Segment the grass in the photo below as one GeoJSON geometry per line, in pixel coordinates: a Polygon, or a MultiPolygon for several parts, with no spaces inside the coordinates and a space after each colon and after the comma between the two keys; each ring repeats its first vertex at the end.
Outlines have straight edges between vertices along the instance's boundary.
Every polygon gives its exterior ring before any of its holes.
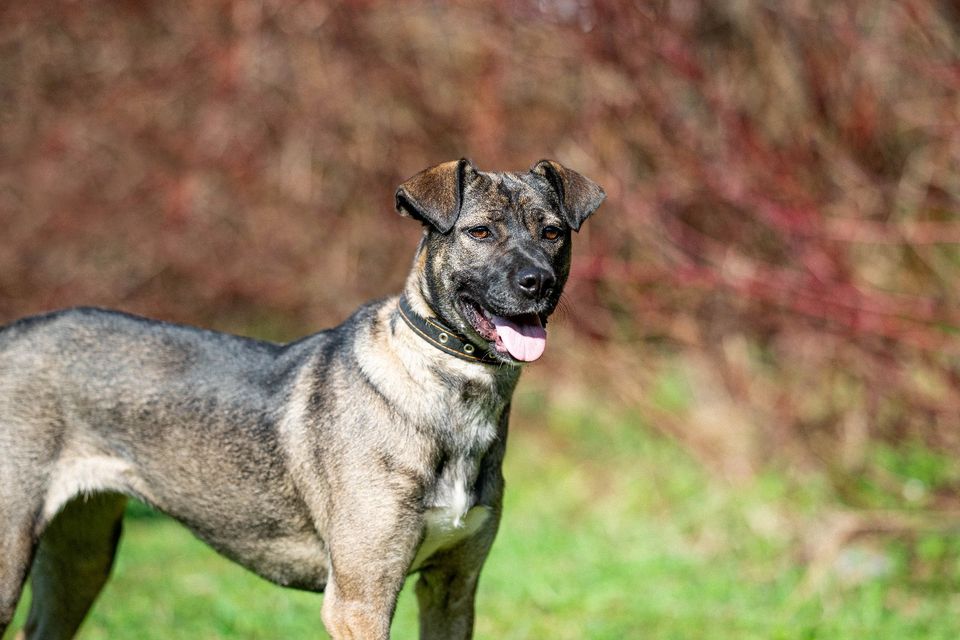
{"type": "MultiPolygon", "coordinates": [[[[593,406],[545,410],[534,392],[521,397],[506,466],[508,485],[505,519],[482,579],[478,602],[477,638],[538,639],[710,638],[717,639],[960,638],[960,550],[957,539],[933,533],[915,541],[893,540],[852,547],[817,580],[809,580],[798,534],[831,508],[833,498],[817,482],[798,484],[770,474],[745,487],[728,487],[710,477],[678,447],[649,431],[632,416],[617,416],[593,406]],[[917,563],[929,570],[918,579],[917,563]]],[[[174,522],[135,506],[127,523],[114,575],[81,631],[81,639],[238,638],[324,637],[320,616],[321,596],[277,588],[214,554],[174,522]]],[[[416,638],[416,614],[411,579],[403,591],[394,628],[394,638],[416,638]]],[[[26,606],[21,606],[15,626],[22,624],[26,606]]]]}

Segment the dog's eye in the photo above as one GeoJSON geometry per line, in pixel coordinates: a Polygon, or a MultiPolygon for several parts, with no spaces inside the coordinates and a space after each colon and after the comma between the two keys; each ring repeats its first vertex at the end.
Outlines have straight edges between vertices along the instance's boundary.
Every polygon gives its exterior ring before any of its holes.
{"type": "Polygon", "coordinates": [[[482,240],[488,239],[492,237],[492,232],[488,227],[482,226],[479,226],[468,229],[467,232],[468,234],[475,239],[482,240]]]}
{"type": "Polygon", "coordinates": [[[542,234],[543,238],[549,241],[554,241],[560,238],[562,234],[561,229],[553,226],[548,226],[543,229],[542,234]]]}

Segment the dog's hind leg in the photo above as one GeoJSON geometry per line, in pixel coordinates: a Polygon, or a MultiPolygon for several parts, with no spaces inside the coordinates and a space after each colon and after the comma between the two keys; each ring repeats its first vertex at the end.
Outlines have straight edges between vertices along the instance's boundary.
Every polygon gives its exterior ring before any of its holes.
{"type": "Polygon", "coordinates": [[[39,544],[31,573],[32,600],[25,629],[27,639],[63,639],[72,638],[108,578],[119,539],[126,496],[106,493],[89,496],[79,496],[66,505],[45,530],[39,544]]]}
{"type": "Polygon", "coordinates": [[[0,503],[0,638],[3,636],[14,615],[30,565],[34,550],[33,527],[33,514],[23,514],[20,518],[10,509],[11,505],[0,503]]]}

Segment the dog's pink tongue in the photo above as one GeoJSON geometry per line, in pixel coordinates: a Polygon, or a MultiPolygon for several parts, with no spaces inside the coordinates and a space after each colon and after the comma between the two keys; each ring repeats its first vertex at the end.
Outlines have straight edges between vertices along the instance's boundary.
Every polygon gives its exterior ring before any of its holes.
{"type": "Polygon", "coordinates": [[[538,317],[534,313],[523,317],[529,319],[528,323],[518,324],[504,317],[492,315],[491,319],[503,344],[512,357],[518,360],[528,362],[534,361],[541,357],[545,349],[546,333],[538,317]]]}

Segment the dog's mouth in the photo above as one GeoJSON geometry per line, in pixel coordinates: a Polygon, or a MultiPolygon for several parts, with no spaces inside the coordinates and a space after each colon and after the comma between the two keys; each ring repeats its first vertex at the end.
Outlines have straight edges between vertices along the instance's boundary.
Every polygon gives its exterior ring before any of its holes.
{"type": "Polygon", "coordinates": [[[460,298],[461,313],[474,330],[485,340],[489,341],[493,349],[502,356],[508,356],[514,360],[524,362],[531,362],[540,358],[545,350],[546,336],[544,321],[540,314],[532,312],[516,315],[499,315],[487,310],[479,304],[468,298],[460,298]]]}

